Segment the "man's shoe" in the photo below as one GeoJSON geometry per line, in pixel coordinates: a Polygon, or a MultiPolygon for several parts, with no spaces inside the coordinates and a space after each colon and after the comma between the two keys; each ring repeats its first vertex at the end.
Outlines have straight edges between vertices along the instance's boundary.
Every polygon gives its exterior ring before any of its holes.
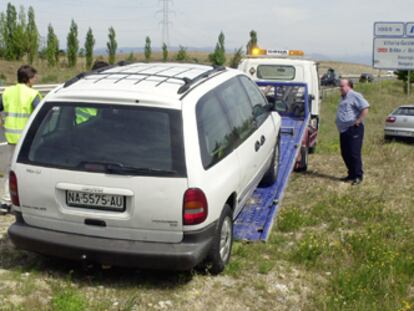
{"type": "Polygon", "coordinates": [[[362,183],[362,178],[355,178],[352,182],[351,184],[353,185],[357,185],[361,183],[362,183]]]}
{"type": "Polygon", "coordinates": [[[340,181],[345,182],[349,182],[354,180],[354,178],[353,178],[348,175],[348,176],[340,178],[340,181]]]}
{"type": "Polygon", "coordinates": [[[0,205],[0,215],[4,215],[10,212],[11,206],[12,205],[4,204],[4,203],[0,205]]]}

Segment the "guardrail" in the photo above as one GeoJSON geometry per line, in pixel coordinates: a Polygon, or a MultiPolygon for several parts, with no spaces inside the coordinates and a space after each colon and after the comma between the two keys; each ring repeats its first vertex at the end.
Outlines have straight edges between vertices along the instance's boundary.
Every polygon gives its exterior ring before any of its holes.
{"type": "MultiPolygon", "coordinates": [[[[39,85],[34,85],[33,88],[37,90],[41,93],[44,94],[49,92],[61,84],[37,84],[39,85]]],[[[0,86],[0,94],[3,93],[3,92],[6,87],[7,86],[0,86]]]]}

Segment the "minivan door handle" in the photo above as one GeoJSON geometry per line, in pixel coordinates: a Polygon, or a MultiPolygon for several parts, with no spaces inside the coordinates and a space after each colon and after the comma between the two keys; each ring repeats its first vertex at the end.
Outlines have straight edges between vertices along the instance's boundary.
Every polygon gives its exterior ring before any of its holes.
{"type": "Polygon", "coordinates": [[[265,142],[266,141],[265,136],[262,135],[260,139],[260,143],[262,146],[265,142]]]}
{"type": "Polygon", "coordinates": [[[261,145],[260,141],[256,141],[255,146],[255,151],[258,152],[259,148],[260,150],[261,145]]]}

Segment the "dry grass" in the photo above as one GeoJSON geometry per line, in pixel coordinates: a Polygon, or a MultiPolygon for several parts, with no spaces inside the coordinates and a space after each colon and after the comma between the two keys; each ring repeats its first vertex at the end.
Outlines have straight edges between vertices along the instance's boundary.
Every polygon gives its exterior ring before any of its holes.
{"type": "Polygon", "coordinates": [[[319,64],[319,72],[322,74],[326,72],[328,68],[332,68],[341,75],[359,75],[362,73],[370,73],[374,75],[374,76],[378,76],[380,73],[380,71],[372,68],[372,66],[357,64],[341,62],[325,61],[320,61],[319,64]]]}
{"type": "MultiPolygon", "coordinates": [[[[38,83],[42,84],[49,83],[59,83],[67,80],[77,74],[85,70],[85,62],[84,58],[79,58],[77,66],[74,68],[68,68],[66,59],[61,57],[59,67],[50,68],[45,60],[36,60],[33,65],[38,71],[38,83]]],[[[374,75],[378,75],[378,70],[373,70],[372,67],[364,65],[338,62],[330,62],[320,61],[320,74],[324,73],[327,69],[331,67],[341,74],[345,75],[354,74],[358,75],[363,72],[373,73],[374,75]]],[[[8,85],[12,84],[16,82],[16,72],[19,66],[21,66],[23,62],[19,62],[15,61],[11,62],[0,59],[0,80],[3,80],[3,84],[8,85]]],[[[188,51],[188,62],[207,64],[209,63],[208,56],[209,52],[200,52],[188,51]]],[[[162,52],[153,52],[151,59],[152,62],[162,61],[162,52]]],[[[145,61],[144,53],[133,53],[133,60],[139,62],[145,61]]],[[[126,53],[117,55],[117,61],[126,60],[131,54],[126,53]]],[[[176,53],[169,52],[169,61],[174,61],[176,53]]],[[[228,53],[226,57],[228,64],[233,55],[232,53],[228,53]]],[[[100,56],[96,58],[102,60],[107,60],[107,57],[100,56]]]]}
{"type": "MultiPolygon", "coordinates": [[[[66,59],[61,56],[59,66],[53,67],[49,67],[46,61],[38,59],[32,64],[38,70],[38,76],[37,83],[41,84],[54,83],[60,83],[69,79],[79,73],[85,71],[85,58],[79,58],[76,67],[72,68],[68,68],[66,59]]],[[[0,79],[4,85],[8,85],[16,83],[17,80],[16,75],[17,69],[25,62],[11,61],[7,61],[0,59],[0,79]]],[[[188,52],[188,62],[201,63],[208,63],[208,53],[204,52],[188,52]]],[[[141,62],[145,61],[144,53],[133,53],[133,61],[141,62]]],[[[158,61],[162,61],[162,52],[154,52],[150,60],[154,62],[158,61]]],[[[127,60],[130,55],[128,54],[118,54],[116,60],[117,61],[127,60]]],[[[169,52],[169,60],[174,61],[176,53],[169,52]]],[[[107,57],[99,56],[96,59],[107,61],[107,57]]],[[[232,55],[228,54],[227,58],[230,59],[232,55]]]]}

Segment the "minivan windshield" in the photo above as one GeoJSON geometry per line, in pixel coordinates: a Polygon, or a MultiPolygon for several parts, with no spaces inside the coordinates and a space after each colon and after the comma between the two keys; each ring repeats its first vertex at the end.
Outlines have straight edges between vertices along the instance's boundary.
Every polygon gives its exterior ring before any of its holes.
{"type": "Polygon", "coordinates": [[[186,173],[184,155],[181,112],[177,110],[150,107],[117,105],[46,102],[36,116],[24,140],[21,151],[18,157],[18,162],[48,167],[126,175],[173,176],[184,177],[186,173]]]}

